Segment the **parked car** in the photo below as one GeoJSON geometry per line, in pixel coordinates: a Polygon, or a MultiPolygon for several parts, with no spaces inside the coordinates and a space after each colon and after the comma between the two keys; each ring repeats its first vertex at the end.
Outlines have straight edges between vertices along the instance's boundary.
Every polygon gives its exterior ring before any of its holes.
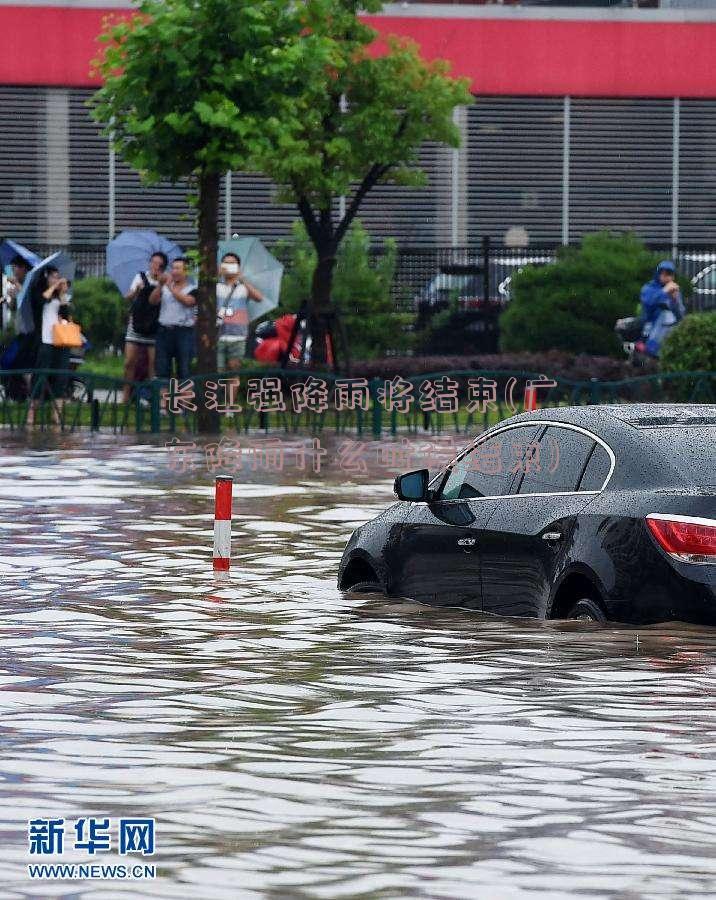
{"type": "Polygon", "coordinates": [[[500,260],[504,267],[511,266],[512,270],[505,276],[503,276],[497,287],[497,292],[504,303],[508,303],[511,299],[512,282],[514,277],[528,265],[541,266],[554,262],[554,255],[530,255],[523,257],[508,258],[500,260]]]}
{"type": "MultiPolygon", "coordinates": [[[[460,306],[466,308],[474,308],[484,304],[484,282],[481,274],[460,274],[440,272],[414,297],[415,306],[419,307],[425,303],[435,306],[446,305],[456,297],[460,306]]],[[[511,279],[528,265],[544,265],[554,261],[554,255],[546,254],[518,254],[511,256],[496,256],[490,259],[490,296],[487,303],[503,306],[510,300],[511,279]]],[[[479,261],[474,264],[479,267],[479,261]]]]}
{"type": "Polygon", "coordinates": [[[712,263],[701,270],[692,279],[693,292],[690,302],[690,306],[695,310],[708,310],[716,308],[716,263],[712,263]]]}
{"type": "Polygon", "coordinates": [[[560,619],[577,618],[638,624],[677,620],[716,625],[716,405],[639,404],[546,409],[513,417],[482,434],[431,480],[426,469],[399,476],[394,484],[399,501],[353,533],[345,549],[337,576],[340,589],[409,597],[437,605],[466,607],[503,615],[560,619]]]}

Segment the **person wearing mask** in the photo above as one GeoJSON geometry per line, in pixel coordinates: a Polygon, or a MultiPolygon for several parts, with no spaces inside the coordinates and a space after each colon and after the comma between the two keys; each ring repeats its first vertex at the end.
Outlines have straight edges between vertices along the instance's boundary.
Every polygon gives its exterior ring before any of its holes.
{"type": "Polygon", "coordinates": [[[136,274],[125,297],[132,305],[125,337],[124,354],[124,378],[126,379],[123,391],[123,403],[129,402],[131,395],[131,381],[136,380],[139,366],[140,354],[146,351],[147,377],[152,380],[155,376],[155,346],[157,327],[156,304],[151,304],[149,299],[154,288],[158,286],[160,277],[166,270],[169,258],[162,252],[156,252],[151,256],[147,270],[136,274]]]}
{"type": "Polygon", "coordinates": [[[675,280],[675,264],[668,260],[664,260],[658,265],[653,279],[645,284],[642,288],[640,297],[645,324],[644,331],[644,350],[649,356],[658,357],[661,345],[672,327],[685,316],[685,309],[679,285],[675,280]]]}
{"type": "Polygon", "coordinates": [[[156,373],[159,378],[167,379],[172,377],[172,362],[176,367],[176,377],[181,380],[189,379],[191,361],[193,357],[195,344],[196,300],[197,286],[188,276],[188,259],[181,257],[174,260],[168,273],[164,272],[158,275],[157,284],[149,296],[149,303],[160,304],[160,308],[156,338],[156,356],[155,363],[156,373]]]}
{"type": "Polygon", "coordinates": [[[218,372],[239,370],[245,354],[249,320],[247,300],[257,302],[264,300],[262,293],[247,281],[241,270],[241,261],[238,255],[228,252],[222,257],[220,268],[220,280],[217,285],[217,316],[218,322],[217,360],[218,372]]]}

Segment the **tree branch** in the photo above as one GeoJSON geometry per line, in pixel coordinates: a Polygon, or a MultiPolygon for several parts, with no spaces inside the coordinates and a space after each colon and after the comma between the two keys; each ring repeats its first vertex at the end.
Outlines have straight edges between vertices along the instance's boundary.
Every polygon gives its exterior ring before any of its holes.
{"type": "Polygon", "coordinates": [[[348,207],[344,216],[336,228],[334,238],[337,246],[340,243],[359,209],[362,202],[367,194],[378,182],[393,166],[393,164],[374,164],[366,175],[356,191],[348,207]]]}
{"type": "Polygon", "coordinates": [[[298,209],[307,231],[308,235],[315,245],[319,239],[320,229],[312,207],[306,195],[293,184],[298,209]]]}
{"type": "MultiPolygon", "coordinates": [[[[356,215],[361,204],[367,194],[396,164],[391,162],[382,164],[377,163],[373,165],[362,181],[335,232],[335,238],[336,246],[340,243],[356,215]]],[[[404,113],[392,140],[397,141],[403,136],[408,124],[408,114],[404,113]]]]}

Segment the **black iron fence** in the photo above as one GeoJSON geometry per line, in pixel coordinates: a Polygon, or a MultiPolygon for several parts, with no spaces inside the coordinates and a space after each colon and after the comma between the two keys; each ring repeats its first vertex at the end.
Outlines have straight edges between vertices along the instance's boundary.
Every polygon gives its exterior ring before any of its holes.
{"type": "MultiPolygon", "coordinates": [[[[421,302],[433,304],[458,296],[465,305],[481,303],[486,299],[503,303],[509,302],[512,278],[525,265],[546,265],[554,260],[559,249],[557,245],[534,245],[518,248],[497,245],[487,237],[475,245],[425,248],[400,247],[397,254],[396,269],[391,292],[397,307],[403,310],[415,310],[421,302]]],[[[690,244],[686,245],[648,244],[650,250],[663,257],[675,259],[680,279],[692,282],[693,290],[688,305],[693,312],[716,309],[716,246],[712,244],[690,244]]],[[[105,246],[82,244],[63,247],[32,246],[43,257],[58,249],[66,250],[77,262],[77,278],[105,275],[105,246]]],[[[374,252],[378,257],[383,251],[377,248],[374,252]]]]}
{"type": "MultiPolygon", "coordinates": [[[[510,300],[512,278],[527,265],[547,265],[555,260],[559,247],[554,245],[532,245],[521,248],[504,247],[485,239],[474,246],[422,248],[401,248],[398,252],[396,273],[391,291],[399,308],[414,309],[422,302],[432,304],[458,296],[464,305],[477,304],[485,300],[506,303],[510,300]]],[[[672,258],[676,264],[679,278],[692,283],[692,294],[686,305],[693,311],[716,309],[716,246],[709,244],[670,245],[649,243],[648,248],[662,258],[672,258]]]]}
{"type": "Polygon", "coordinates": [[[222,375],[195,376],[189,380],[131,382],[131,399],[125,403],[122,380],[90,373],[30,370],[0,371],[0,431],[59,429],[63,431],[90,430],[128,434],[196,432],[198,405],[215,410],[221,433],[311,434],[328,433],[371,437],[376,440],[401,434],[442,433],[469,434],[478,432],[524,409],[530,389],[537,405],[545,407],[578,406],[605,403],[662,402],[716,402],[716,372],[702,371],[652,375],[616,381],[580,381],[524,371],[453,370],[406,377],[382,378],[343,378],[327,372],[268,369],[237,377],[222,375]],[[59,391],[58,379],[68,386],[59,391]]]}

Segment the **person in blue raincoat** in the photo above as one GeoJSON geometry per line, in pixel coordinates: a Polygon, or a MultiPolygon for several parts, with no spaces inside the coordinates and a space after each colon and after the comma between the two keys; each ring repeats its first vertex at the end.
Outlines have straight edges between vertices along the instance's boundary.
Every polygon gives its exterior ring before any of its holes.
{"type": "Polygon", "coordinates": [[[645,325],[644,329],[645,349],[648,355],[658,357],[661,345],[669,332],[685,315],[685,309],[679,286],[675,280],[675,264],[666,259],[658,265],[653,279],[645,284],[642,288],[640,297],[645,325]]]}

